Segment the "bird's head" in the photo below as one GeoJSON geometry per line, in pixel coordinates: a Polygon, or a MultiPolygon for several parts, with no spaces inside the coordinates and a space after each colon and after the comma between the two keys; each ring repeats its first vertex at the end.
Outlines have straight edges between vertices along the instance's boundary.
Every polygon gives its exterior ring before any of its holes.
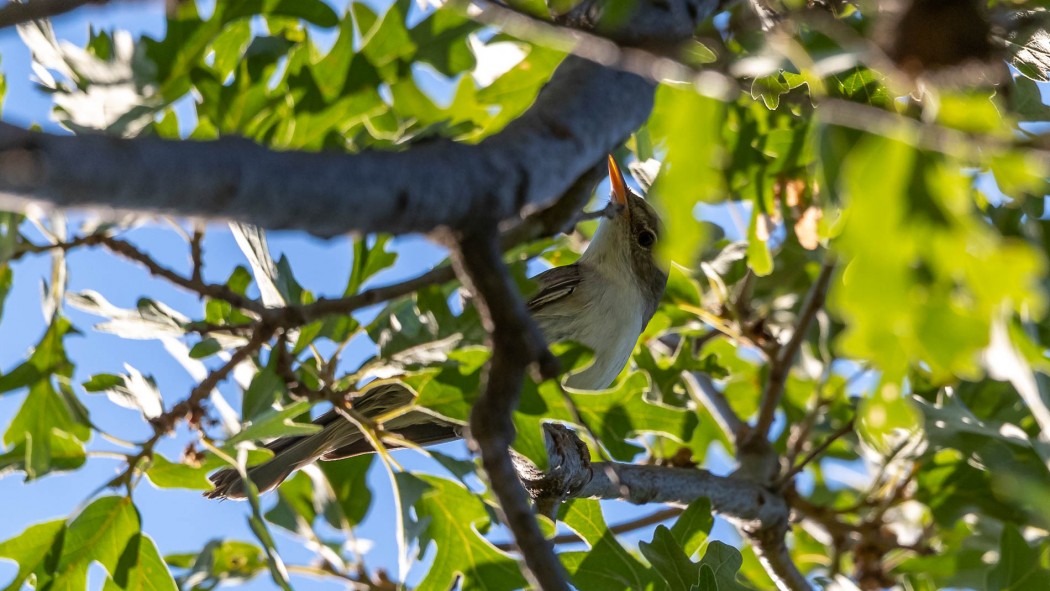
{"type": "Polygon", "coordinates": [[[632,278],[646,299],[649,315],[653,312],[666,286],[667,274],[656,261],[655,252],[662,230],[660,219],[653,207],[627,186],[623,174],[611,154],[608,158],[612,202],[619,206],[619,211],[602,220],[592,242],[581,260],[606,268],[607,275],[625,275],[632,278]]]}

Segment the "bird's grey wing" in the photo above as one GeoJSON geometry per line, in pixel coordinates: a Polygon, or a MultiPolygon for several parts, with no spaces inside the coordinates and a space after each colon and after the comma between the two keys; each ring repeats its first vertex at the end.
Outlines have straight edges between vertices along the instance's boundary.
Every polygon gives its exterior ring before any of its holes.
{"type": "Polygon", "coordinates": [[[528,310],[534,314],[541,309],[570,295],[578,288],[582,280],[582,270],[578,264],[550,268],[532,279],[540,284],[540,290],[527,301],[528,310]]]}

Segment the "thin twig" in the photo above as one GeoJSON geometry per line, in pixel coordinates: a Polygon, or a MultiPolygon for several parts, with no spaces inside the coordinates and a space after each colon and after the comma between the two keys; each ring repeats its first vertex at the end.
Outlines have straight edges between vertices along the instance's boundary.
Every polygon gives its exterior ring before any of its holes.
{"type": "Polygon", "coordinates": [[[199,384],[194,388],[186,399],[179,402],[168,411],[149,421],[154,431],[153,435],[139,446],[139,450],[135,455],[127,457],[127,466],[122,472],[107,483],[107,487],[123,485],[127,488],[129,496],[134,486],[132,480],[139,462],[152,457],[154,448],[161,438],[171,432],[179,420],[187,417],[191,423],[198,426],[203,413],[201,403],[211,392],[238,364],[258,350],[272,334],[272,329],[259,328],[253,335],[247,344],[235,351],[224,365],[213,371],[199,384]]]}
{"type": "Polygon", "coordinates": [[[67,241],[44,244],[38,244],[27,242],[20,245],[4,262],[13,262],[21,259],[30,254],[40,254],[56,250],[67,252],[75,248],[83,246],[92,246],[100,244],[105,236],[102,234],[91,234],[84,236],[75,238],[67,241]]]}
{"type": "MultiPolygon", "coordinates": [[[[809,434],[815,424],[822,410],[826,408],[836,398],[840,396],[857,380],[868,372],[870,368],[864,363],[859,368],[851,374],[828,395],[824,395],[821,391],[826,383],[826,378],[818,389],[817,398],[819,398],[788,439],[787,445],[788,451],[786,455],[787,463],[792,465],[805,448],[809,434]]],[[[830,369],[834,361],[826,363],[828,370],[824,373],[830,376],[830,369]]]]}
{"type": "Polygon", "coordinates": [[[766,439],[781,399],[790,369],[805,339],[809,326],[824,303],[834,268],[834,261],[828,260],[823,266],[800,309],[793,334],[787,344],[783,346],[771,361],[769,375],[763,395],[759,415],[751,437],[766,439]]]}
{"type": "Polygon", "coordinates": [[[203,268],[203,242],[204,234],[203,225],[195,222],[192,236],[190,241],[192,269],[191,280],[199,283],[203,282],[202,276],[203,268]]]}
{"type": "Polygon", "coordinates": [[[761,24],[763,31],[770,31],[779,23],[784,19],[784,15],[773,8],[768,0],[749,0],[749,4],[753,12],[758,18],[761,24]]]}
{"type": "Polygon", "coordinates": [[[786,448],[785,459],[788,465],[793,465],[798,457],[803,451],[810,433],[818,418],[831,402],[831,398],[818,394],[818,398],[803,418],[798,424],[793,426],[786,442],[786,448]]]}
{"type": "Polygon", "coordinates": [[[815,113],[820,122],[867,132],[923,149],[951,156],[967,162],[973,162],[1013,150],[1024,149],[1025,157],[1036,160],[1043,166],[1050,165],[1050,151],[1039,140],[1029,141],[1005,138],[988,134],[965,132],[934,123],[928,123],[868,105],[839,99],[827,99],[819,102],[815,113]]]}
{"type": "MultiPolygon", "coordinates": [[[[677,507],[669,507],[646,515],[610,526],[608,531],[616,535],[634,531],[652,525],[662,523],[681,514],[684,509],[677,507]]],[[[552,544],[557,545],[579,543],[584,540],[577,534],[573,532],[559,534],[550,540],[552,544]]],[[[496,548],[505,551],[511,551],[515,549],[515,544],[508,542],[494,544],[496,548]]]]}
{"type": "Polygon", "coordinates": [[[162,278],[176,285],[205,297],[225,301],[236,307],[263,315],[267,312],[263,304],[238,293],[224,285],[218,284],[211,284],[185,277],[157,263],[152,257],[125,240],[104,236],[98,242],[115,254],[144,266],[151,275],[162,278]]]}
{"type": "Polygon", "coordinates": [[[742,436],[747,427],[745,423],[733,409],[723,392],[719,390],[707,375],[699,372],[682,372],[682,378],[691,397],[706,408],[712,415],[731,443],[735,445],[742,436]]]}
{"type": "Polygon", "coordinates": [[[274,330],[268,327],[258,327],[247,344],[234,351],[227,362],[212,372],[192,390],[189,397],[173,406],[169,411],[151,421],[157,431],[164,433],[170,432],[176,422],[180,419],[187,416],[192,424],[198,424],[203,412],[201,404],[205,398],[209,396],[213,389],[222,381],[242,362],[258,351],[273,334],[274,330]]]}
{"type": "Polygon", "coordinates": [[[777,488],[781,488],[810,463],[817,458],[830,447],[830,445],[840,438],[853,431],[854,427],[854,420],[852,417],[847,423],[838,429],[827,438],[819,445],[803,457],[801,461],[782,476],[774,486],[777,488]]]}

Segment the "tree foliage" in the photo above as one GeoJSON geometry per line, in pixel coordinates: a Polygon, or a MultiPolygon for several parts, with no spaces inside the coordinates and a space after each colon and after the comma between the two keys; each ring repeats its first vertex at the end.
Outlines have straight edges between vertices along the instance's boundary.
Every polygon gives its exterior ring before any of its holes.
{"type": "MultiPolygon", "coordinates": [[[[681,46],[618,49],[609,63],[660,76],[651,118],[616,149],[664,215],[661,254],[671,273],[666,293],[621,379],[603,393],[566,391],[557,381],[527,382],[516,414],[514,451],[547,470],[546,421],[568,423],[588,445],[591,461],[645,465],[659,475],[701,470],[706,462],[781,499],[793,520],[774,526],[730,510],[714,493],[689,501],[634,543],[606,521],[599,501],[573,497],[541,521],[573,586],[582,590],[800,588],[792,568],[814,585],[842,589],[1046,589],[1050,584],[1050,370],[1047,298],[1050,231],[1045,210],[1050,112],[1041,95],[1050,74],[1047,2],[851,1],[722,2],[681,46]],[[712,510],[739,528],[741,539],[712,539],[712,510]]],[[[189,264],[168,267],[125,236],[139,219],[62,218],[29,210],[0,216],[0,299],[23,274],[20,261],[49,254],[53,267],[42,296],[47,329],[23,360],[4,360],[0,396],[22,396],[4,431],[0,469],[29,481],[84,468],[102,438],[123,443],[119,473],[65,518],[34,524],[0,545],[0,557],[19,564],[9,588],[82,589],[92,562],[106,569],[105,589],[206,589],[267,574],[286,589],[304,572],[378,590],[397,585],[346,542],[373,505],[366,474],[386,470],[396,499],[396,536],[403,567],[423,568],[412,589],[518,589],[527,585],[519,554],[498,543],[500,511],[477,462],[428,451],[441,473],[404,470],[393,453],[323,464],[292,477],[274,493],[250,498],[251,541],[219,533],[202,549],[162,556],[135,508],[141,488],[207,490],[207,474],[222,466],[243,467],[267,457],[259,444],[273,437],[314,432],[310,409],[389,382],[401,382],[417,394],[414,407],[466,425],[490,356],[481,318],[445,267],[388,291],[373,279],[398,263],[397,241],[382,233],[352,237],[344,292],[323,296],[300,282],[288,258],[272,258],[263,228],[229,225],[246,261],[220,284],[202,278],[202,245],[228,230],[179,219],[169,228],[184,239],[189,264]],[[88,330],[163,341],[202,377],[192,392],[181,392],[128,364],[121,374],[81,375],[64,344],[88,330]],[[150,298],[122,308],[97,291],[66,292],[66,281],[68,252],[97,246],[200,298],[192,313],[150,298]],[[140,413],[149,437],[96,424],[80,399],[97,393],[140,413]],[[316,554],[309,565],[286,565],[273,546],[275,531],[299,541],[316,554]],[[166,457],[153,448],[185,419],[183,457],[166,457]],[[232,408],[215,388],[235,372],[247,370],[250,379],[225,391],[232,408]],[[94,326],[73,326],[70,307],[99,318],[94,326]],[[342,358],[348,346],[371,351],[360,364],[342,358]]],[[[613,42],[545,23],[571,10],[561,2],[464,3],[358,2],[336,7],[320,0],[216,2],[207,12],[192,0],[170,3],[163,38],[93,28],[83,48],[59,41],[47,20],[18,25],[59,124],[72,133],[201,140],[237,135],[277,151],[409,151],[441,140],[477,144],[521,116],[567,54],[600,55],[613,42]]],[[[528,265],[574,262],[597,222],[581,220],[571,233],[511,245],[504,259],[524,293],[528,265]]],[[[553,350],[567,373],[586,366],[589,352],[559,343],[553,350]]],[[[609,1],[596,32],[610,31],[634,4],[609,1]]],[[[362,425],[374,441],[394,444],[381,427],[393,414],[362,425]]]]}

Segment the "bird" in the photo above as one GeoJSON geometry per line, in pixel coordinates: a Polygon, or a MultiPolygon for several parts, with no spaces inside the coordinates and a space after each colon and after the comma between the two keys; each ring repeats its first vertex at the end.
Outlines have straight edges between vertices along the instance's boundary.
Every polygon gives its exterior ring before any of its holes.
{"type": "MultiPolygon", "coordinates": [[[[610,154],[607,160],[614,213],[603,218],[586,249],[575,263],[548,269],[533,278],[540,288],[527,302],[528,309],[548,343],[573,340],[593,350],[593,362],[586,368],[565,378],[565,385],[574,389],[599,390],[609,387],[626,365],[642,332],[655,313],[668,278],[654,251],[661,234],[661,220],[653,207],[627,184],[615,159],[610,154]]],[[[247,469],[247,474],[261,494],[275,488],[295,471],[316,461],[333,461],[376,451],[373,446],[354,424],[333,409],[313,421],[323,429],[315,434],[280,438],[265,446],[275,455],[265,462],[247,469]]],[[[461,427],[415,409],[383,422],[382,429],[419,445],[435,444],[461,437],[461,427]]],[[[406,387],[395,382],[385,382],[351,399],[352,409],[366,417],[375,417],[413,402],[414,394],[406,387]]],[[[209,477],[214,487],[203,495],[215,499],[245,499],[247,492],[238,470],[226,468],[209,477]]]]}

